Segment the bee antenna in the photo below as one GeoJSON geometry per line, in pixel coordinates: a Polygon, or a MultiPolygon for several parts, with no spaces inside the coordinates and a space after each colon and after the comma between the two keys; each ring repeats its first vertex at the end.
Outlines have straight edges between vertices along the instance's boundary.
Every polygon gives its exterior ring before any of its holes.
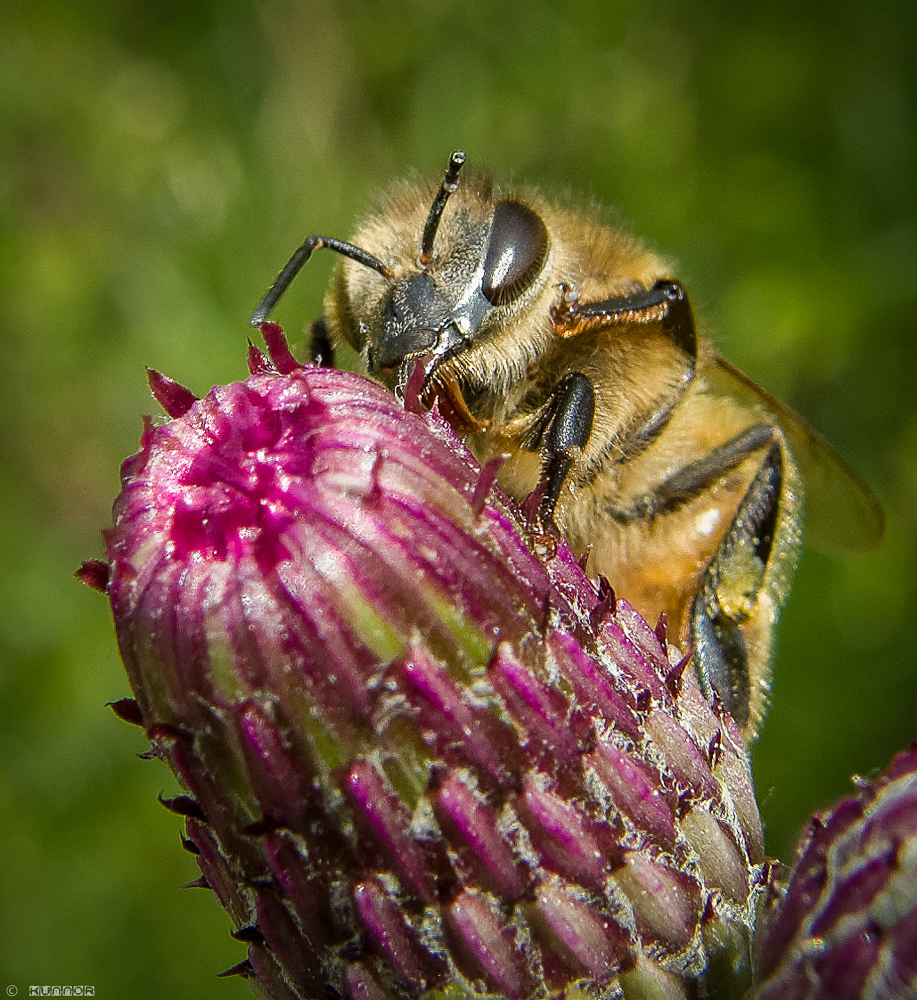
{"type": "Polygon", "coordinates": [[[423,231],[421,249],[420,262],[423,267],[427,267],[432,259],[434,239],[447,201],[450,195],[457,189],[459,181],[459,173],[465,161],[465,152],[457,149],[451,155],[443,181],[432,205],[423,231]]]}
{"type": "Polygon", "coordinates": [[[271,311],[315,250],[327,248],[375,271],[388,281],[393,277],[393,273],[384,263],[368,252],[349,243],[329,237],[317,236],[310,236],[295,252],[265,295],[252,315],[250,325],[257,326],[264,322],[271,311]]]}

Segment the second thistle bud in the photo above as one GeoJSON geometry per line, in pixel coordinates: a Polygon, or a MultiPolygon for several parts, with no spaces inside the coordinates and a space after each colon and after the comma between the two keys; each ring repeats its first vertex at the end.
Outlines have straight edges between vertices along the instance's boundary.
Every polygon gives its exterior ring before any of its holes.
{"type": "Polygon", "coordinates": [[[859,780],[857,794],[846,798],[826,814],[815,816],[802,834],[787,884],[771,886],[760,919],[755,949],[757,971],[761,984],[757,1000],[912,1000],[917,996],[917,744],[897,755],[886,770],[874,780],[859,780]]]}
{"type": "Polygon", "coordinates": [[[145,430],[140,452],[125,463],[109,546],[110,595],[120,646],[135,697],[137,720],[188,792],[170,805],[187,817],[189,845],[250,954],[238,969],[272,998],[420,998],[576,996],[684,998],[720,988],[732,996],[749,985],[749,939],[763,859],[761,830],[741,735],[728,713],[706,701],[681,657],[625,603],[591,584],[564,543],[534,535],[441,420],[400,410],[390,393],[359,377],[294,364],[277,329],[267,325],[275,362],[251,355],[252,377],[197,400],[158,376],[153,385],[174,420],[145,430]]]}

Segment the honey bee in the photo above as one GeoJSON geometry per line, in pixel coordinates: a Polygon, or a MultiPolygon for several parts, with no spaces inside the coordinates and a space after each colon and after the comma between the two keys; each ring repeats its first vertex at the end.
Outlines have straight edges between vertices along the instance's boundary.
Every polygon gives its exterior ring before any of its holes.
{"type": "Polygon", "coordinates": [[[558,204],[535,190],[504,188],[485,176],[459,176],[465,156],[455,151],[440,184],[402,186],[359,226],[351,243],[313,235],[296,251],[250,320],[261,324],[314,250],[328,248],[343,256],[312,332],[312,359],[330,365],[335,346],[348,345],[360,353],[368,373],[401,394],[419,366],[423,398],[434,399],[482,462],[504,454],[499,483],[514,498],[536,497],[541,524],[560,529],[578,554],[587,551],[589,572],[603,576],[652,623],[665,612],[670,635],[693,652],[694,667],[709,698],[715,691],[750,739],[757,734],[768,694],[775,627],[789,590],[800,550],[805,481],[808,492],[808,519],[813,532],[844,550],[866,550],[881,538],[884,515],[870,490],[814,429],[719,355],[699,336],[687,291],[662,259],[592,211],[558,204]]]}

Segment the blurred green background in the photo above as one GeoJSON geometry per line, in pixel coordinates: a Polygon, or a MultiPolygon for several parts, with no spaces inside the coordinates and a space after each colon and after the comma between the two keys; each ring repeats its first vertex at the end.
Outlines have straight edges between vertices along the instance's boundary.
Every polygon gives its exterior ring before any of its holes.
{"type": "MultiPolygon", "coordinates": [[[[538,2],[441,4],[411,0],[359,3],[215,0],[196,2],[4,3],[0,17],[0,414],[0,984],[93,984],[99,997],[247,997],[246,984],[214,975],[245,956],[209,893],[177,888],[197,875],[192,859],[179,848],[179,823],[154,801],[175,788],[162,764],[137,760],[143,734],[115,719],[104,703],[127,694],[105,600],[72,580],[81,559],[100,556],[121,460],[136,449],[141,414],[153,411],[142,366],[161,369],[199,392],[244,375],[246,317],[289,253],[310,231],[345,236],[374,191],[410,169],[439,173],[451,149],[463,147],[474,166],[591,194],[618,206],[634,230],[672,258],[721,350],[820,427],[880,494],[890,520],[886,540],[875,553],[842,563],[807,553],[783,625],[772,712],[754,757],[771,853],[788,859],[800,824],[917,736],[917,671],[914,654],[917,464],[917,4],[882,0],[815,3],[538,2]]],[[[310,265],[277,313],[293,333],[316,314],[333,261],[329,256],[310,265]]]]}

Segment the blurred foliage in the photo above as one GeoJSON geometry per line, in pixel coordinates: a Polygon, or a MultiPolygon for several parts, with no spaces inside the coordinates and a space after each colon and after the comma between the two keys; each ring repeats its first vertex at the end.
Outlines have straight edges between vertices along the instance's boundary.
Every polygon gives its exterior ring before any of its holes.
{"type": "MultiPolygon", "coordinates": [[[[374,191],[410,169],[438,172],[454,147],[498,173],[577,190],[615,204],[635,230],[674,259],[720,349],[822,429],[881,495],[889,517],[887,539],[876,553],[841,563],[808,553],[783,625],[772,712],[754,755],[771,853],[788,859],[800,823],[846,791],[850,774],[871,772],[917,734],[917,682],[911,624],[917,598],[917,381],[914,377],[917,293],[917,5],[900,2],[770,3],[582,2],[465,3],[201,0],[196,4],[38,0],[0,10],[0,292],[4,374],[0,444],[0,797],[0,985],[90,983],[102,997],[249,996],[244,982],[214,978],[245,953],[228,935],[228,922],[208,893],[177,891],[197,870],[178,844],[179,823],[154,801],[174,788],[162,765],[136,760],[145,740],[102,706],[127,692],[104,600],[71,580],[79,560],[100,555],[121,459],[135,450],[142,413],[152,411],[142,365],[154,366],[199,391],[243,375],[247,315],[290,251],[309,231],[345,236],[374,191]]],[[[303,273],[278,314],[292,331],[316,314],[333,261],[319,259],[303,273]]]]}

